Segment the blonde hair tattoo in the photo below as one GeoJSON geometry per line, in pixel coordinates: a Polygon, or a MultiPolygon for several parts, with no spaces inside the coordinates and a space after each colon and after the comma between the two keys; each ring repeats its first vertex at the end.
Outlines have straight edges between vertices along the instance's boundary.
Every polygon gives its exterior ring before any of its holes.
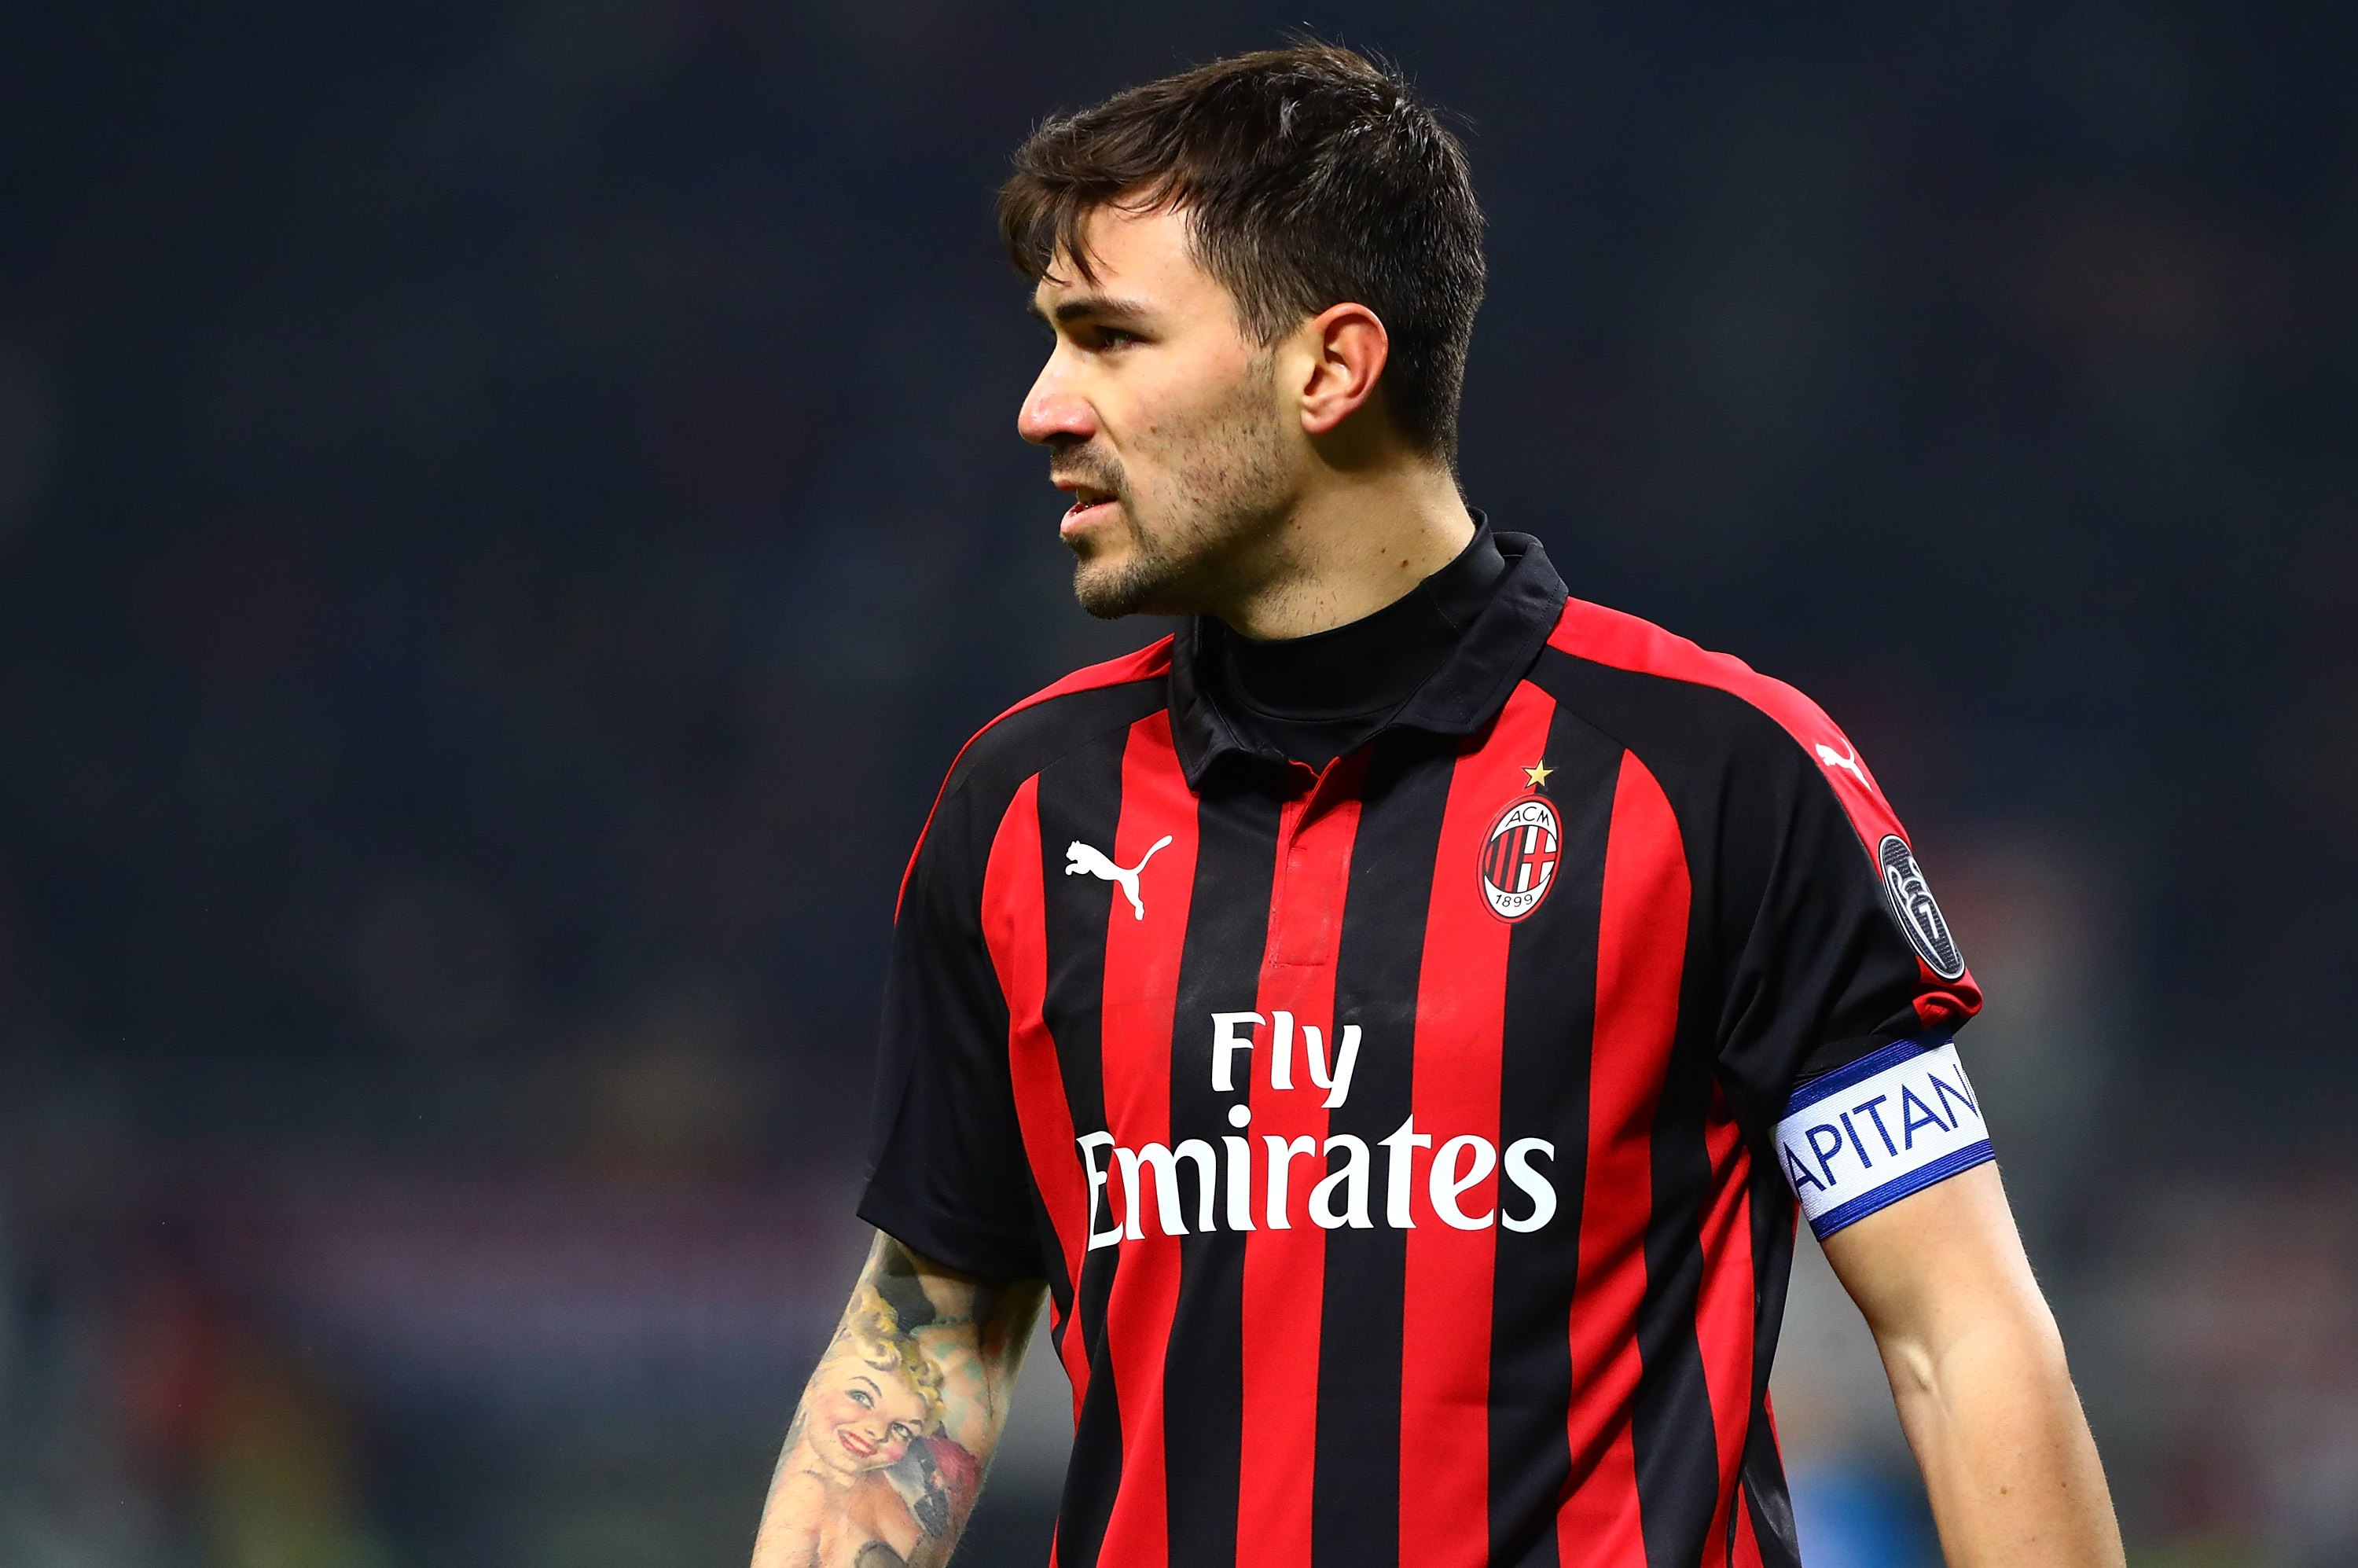
{"type": "Polygon", "coordinates": [[[853,1353],[872,1368],[894,1373],[923,1400],[926,1407],[929,1431],[939,1432],[946,1419],[945,1381],[941,1374],[910,1335],[902,1330],[897,1314],[872,1286],[863,1286],[855,1296],[838,1339],[850,1339],[879,1353],[872,1356],[856,1347],[853,1353]]]}

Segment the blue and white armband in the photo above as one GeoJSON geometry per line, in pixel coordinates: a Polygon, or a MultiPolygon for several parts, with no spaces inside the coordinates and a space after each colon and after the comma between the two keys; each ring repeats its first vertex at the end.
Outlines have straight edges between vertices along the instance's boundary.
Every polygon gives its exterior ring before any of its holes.
{"type": "Polygon", "coordinates": [[[1796,1087],[1776,1134],[1779,1162],[1814,1234],[1821,1241],[1866,1217],[1950,1176],[1995,1158],[1982,1113],[1952,1040],[1937,1038],[1897,1041],[1847,1065],[1807,1081],[1796,1087]]]}

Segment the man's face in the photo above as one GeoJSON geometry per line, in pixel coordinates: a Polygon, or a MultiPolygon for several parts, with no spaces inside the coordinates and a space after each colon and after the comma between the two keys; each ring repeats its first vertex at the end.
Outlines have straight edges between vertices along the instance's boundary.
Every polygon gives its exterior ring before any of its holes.
{"type": "Polygon", "coordinates": [[[1231,296],[1190,255],[1184,214],[1098,209],[1085,231],[1098,278],[1088,283],[1064,255],[1034,289],[1033,308],[1055,331],[1055,346],[1022,406],[1018,427],[1026,439],[1051,449],[1051,481],[1074,497],[1059,531],[1076,557],[1076,595],[1094,616],[1193,612],[1224,603],[1279,566],[1280,532],[1299,484],[1301,442],[1289,439],[1271,354],[1240,330],[1231,296]]]}
{"type": "Polygon", "coordinates": [[[852,1475],[897,1464],[924,1426],[928,1408],[889,1354],[871,1361],[856,1350],[824,1365],[813,1393],[814,1433],[811,1450],[818,1461],[837,1472],[852,1475]]]}

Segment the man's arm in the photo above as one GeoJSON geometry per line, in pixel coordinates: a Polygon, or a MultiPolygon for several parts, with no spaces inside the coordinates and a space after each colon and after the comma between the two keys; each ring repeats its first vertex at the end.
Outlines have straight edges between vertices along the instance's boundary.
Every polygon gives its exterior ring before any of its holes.
{"type": "Polygon", "coordinates": [[[773,1476],[752,1556],[753,1568],[929,1568],[946,1562],[964,1527],[1008,1414],[1009,1398],[1045,1290],[1040,1281],[987,1281],[933,1261],[879,1234],[829,1347],[810,1378],[773,1476]]]}
{"type": "Polygon", "coordinates": [[[1985,1163],[1919,1192],[1843,1229],[1824,1241],[1825,1255],[1876,1336],[1909,1443],[1923,1474],[1947,1563],[1953,1568],[2119,1568],[2124,1552],[2099,1458],[2068,1372],[2061,1336],[2031,1272],[1994,1164],[1985,1163]]]}

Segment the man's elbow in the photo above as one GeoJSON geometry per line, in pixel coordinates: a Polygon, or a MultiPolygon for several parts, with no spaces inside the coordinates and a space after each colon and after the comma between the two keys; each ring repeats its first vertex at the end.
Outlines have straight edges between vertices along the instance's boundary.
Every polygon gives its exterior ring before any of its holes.
{"type": "Polygon", "coordinates": [[[2061,1334],[2023,1249],[1994,1165],[1985,1164],[1924,1190],[1827,1238],[1826,1255],[1867,1320],[1898,1393],[1936,1395],[1963,1368],[2003,1365],[2020,1372],[2068,1380],[2061,1334]]]}
{"type": "Polygon", "coordinates": [[[1952,1406],[1963,1385],[1996,1379],[2024,1389],[2070,1392],[2071,1385],[2064,1346],[2052,1313],[2036,1288],[1980,1294],[1969,1301],[1952,1301],[1932,1324],[1877,1329],[1876,1338],[1896,1398],[1904,1402],[1926,1401],[1952,1406]]]}

